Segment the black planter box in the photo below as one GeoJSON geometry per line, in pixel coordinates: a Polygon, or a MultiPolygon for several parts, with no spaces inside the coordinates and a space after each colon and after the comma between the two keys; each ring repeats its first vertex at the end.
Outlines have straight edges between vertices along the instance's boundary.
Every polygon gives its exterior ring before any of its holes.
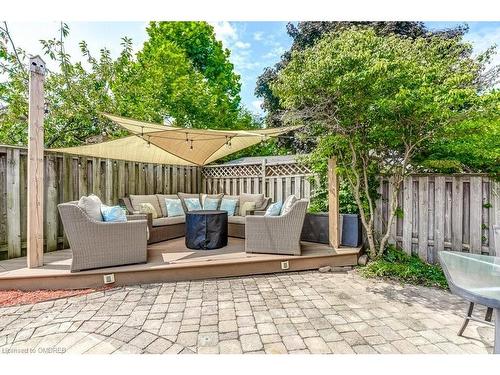
{"type": "Polygon", "coordinates": [[[301,235],[301,240],[304,241],[320,243],[327,244],[329,243],[328,213],[306,213],[301,235]]]}
{"type": "Polygon", "coordinates": [[[359,215],[355,214],[341,214],[342,222],[341,245],[346,246],[353,247],[357,247],[361,244],[362,234],[361,223],[359,215]]]}
{"type": "MultiPolygon", "coordinates": [[[[301,240],[311,242],[329,244],[329,220],[328,213],[306,213],[304,223],[301,234],[301,240]]],[[[362,225],[358,214],[341,214],[340,216],[341,246],[358,247],[362,241],[362,225]]]]}

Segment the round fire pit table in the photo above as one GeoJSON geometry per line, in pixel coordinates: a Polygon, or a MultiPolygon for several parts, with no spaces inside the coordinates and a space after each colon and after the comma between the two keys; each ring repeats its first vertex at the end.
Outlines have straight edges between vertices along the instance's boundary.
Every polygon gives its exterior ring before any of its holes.
{"type": "Polygon", "coordinates": [[[186,229],[185,244],[188,249],[207,250],[218,249],[227,246],[228,220],[227,211],[213,210],[200,210],[198,211],[190,211],[186,213],[186,229]]]}

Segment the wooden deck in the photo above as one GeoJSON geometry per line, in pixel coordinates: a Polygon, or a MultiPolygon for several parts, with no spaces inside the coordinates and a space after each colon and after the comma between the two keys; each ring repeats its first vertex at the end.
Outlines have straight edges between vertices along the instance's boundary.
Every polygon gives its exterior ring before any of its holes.
{"type": "Polygon", "coordinates": [[[145,283],[203,279],[218,277],[225,277],[316,269],[325,265],[338,266],[356,265],[361,248],[341,248],[336,250],[326,245],[302,242],[302,256],[258,254],[247,254],[244,250],[244,240],[230,237],[228,246],[217,250],[200,251],[187,249],[184,244],[184,237],[148,246],[148,263],[84,271],[75,273],[70,273],[71,249],[45,253],[43,267],[31,269],[26,268],[26,257],[0,261],[0,290],[13,289],[29,290],[38,289],[57,289],[94,288],[104,286],[103,275],[114,274],[115,281],[114,285],[127,285],[145,283]],[[284,261],[289,261],[289,269],[283,271],[280,264],[284,261]]]}

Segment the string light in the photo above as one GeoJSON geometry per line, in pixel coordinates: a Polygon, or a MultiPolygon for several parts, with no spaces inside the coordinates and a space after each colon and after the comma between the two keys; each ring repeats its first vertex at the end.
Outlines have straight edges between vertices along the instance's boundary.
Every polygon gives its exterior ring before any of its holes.
{"type": "Polygon", "coordinates": [[[187,145],[189,142],[188,134],[189,135],[186,131],[185,135],[186,133],[186,138],[185,141],[187,145]]]}
{"type": "Polygon", "coordinates": [[[191,138],[190,143],[190,149],[193,150],[193,141],[191,138]]]}

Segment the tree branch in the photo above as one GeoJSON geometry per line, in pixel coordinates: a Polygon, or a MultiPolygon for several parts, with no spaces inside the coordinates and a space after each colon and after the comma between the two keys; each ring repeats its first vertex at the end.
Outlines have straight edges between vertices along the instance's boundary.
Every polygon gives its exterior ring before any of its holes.
{"type": "Polygon", "coordinates": [[[6,21],[4,21],[4,31],[10,42],[12,47],[18,63],[20,68],[23,70],[25,69],[24,65],[21,60],[19,56],[18,52],[15,46],[14,42],[12,38],[6,21]]]}

